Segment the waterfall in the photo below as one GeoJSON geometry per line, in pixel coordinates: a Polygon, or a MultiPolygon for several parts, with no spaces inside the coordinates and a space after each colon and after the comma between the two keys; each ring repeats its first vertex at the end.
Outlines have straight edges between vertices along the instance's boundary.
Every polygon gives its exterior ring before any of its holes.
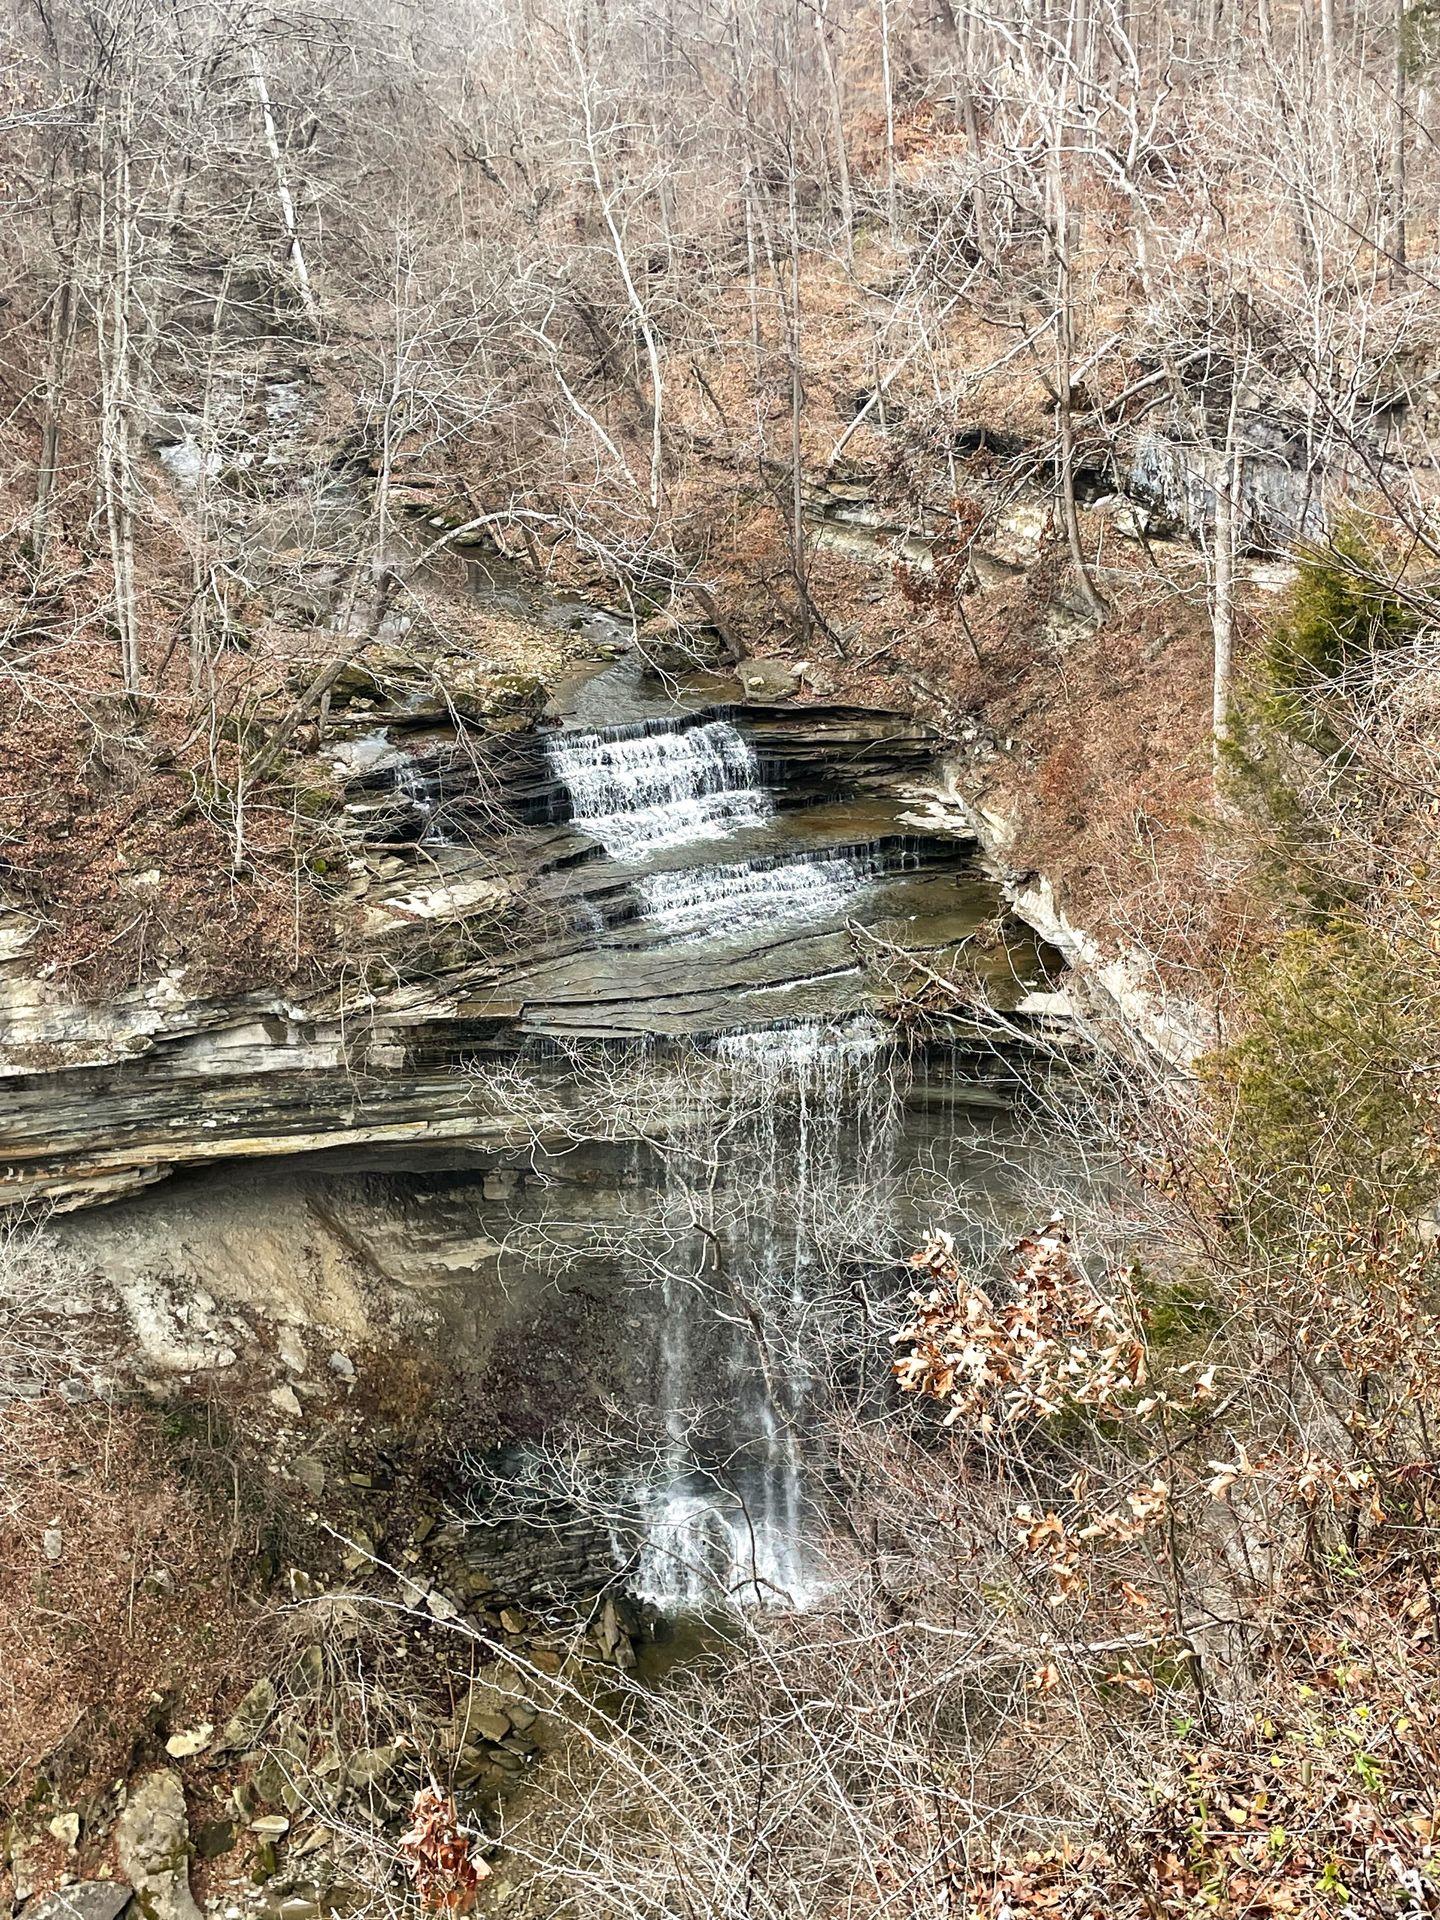
{"type": "Polygon", "coordinates": [[[394,771],[394,786],[397,793],[404,795],[419,816],[420,826],[419,844],[447,845],[446,836],[435,825],[439,805],[434,786],[420,771],[407,754],[396,765],[394,771]]]}
{"type": "MultiPolygon", "coordinates": [[[[648,1139],[610,1243],[621,1271],[646,1300],[648,1383],[636,1381],[650,1420],[640,1459],[611,1470],[617,1543],[635,1593],[669,1613],[739,1605],[805,1607],[825,1590],[824,1492],[806,1468],[806,1448],[825,1392],[859,1378],[867,1333],[855,1312],[856,1275],[892,1253],[905,1066],[893,1030],[876,1019],[856,1016],[731,1031],[657,1057],[577,1051],[571,1063],[577,1089],[591,1088],[605,1113],[637,1113],[648,1139]]],[[[568,794],[573,823],[635,872],[626,893],[659,938],[837,917],[874,878],[921,864],[921,850],[897,834],[880,843],[748,847],[745,859],[685,867],[653,855],[772,821],[774,808],[749,744],[728,720],[695,716],[549,736],[550,767],[568,794]]]]}
{"type": "Polygon", "coordinates": [[[884,866],[878,856],[807,852],[729,864],[656,873],[643,877],[635,886],[644,916],[666,932],[729,930],[778,921],[829,917],[838,913],[884,866]]]}
{"type": "Polygon", "coordinates": [[[617,859],[633,862],[661,849],[768,822],[774,808],[760,781],[757,764],[750,746],[727,720],[710,720],[694,724],[640,725],[595,732],[555,734],[549,742],[550,764],[570,796],[573,820],[617,859]]]}
{"type": "Polygon", "coordinates": [[[702,1105],[690,1151],[669,1155],[671,1212],[692,1208],[698,1191],[711,1203],[710,1235],[693,1272],[668,1265],[660,1290],[654,1381],[664,1428],[664,1472],[642,1499],[641,1543],[631,1583],[642,1597],[671,1613],[721,1604],[805,1607],[823,1591],[826,1576],[803,1449],[806,1420],[824,1370],[843,1365],[844,1327],[853,1306],[839,1286],[850,1260],[884,1255],[894,1200],[903,1079],[892,1035],[877,1021],[858,1019],[841,1023],[812,1022],[722,1035],[708,1049],[715,1076],[713,1100],[702,1105]]]}
{"type": "Polygon", "coordinates": [[[802,1267],[815,1258],[827,1232],[839,1223],[849,1246],[874,1245],[884,1234],[892,1212],[896,1149],[902,1101],[903,1069],[893,1031],[875,1017],[859,1016],[839,1021],[808,1020],[723,1034],[714,1043],[715,1057],[750,1104],[743,1156],[751,1163],[747,1205],[761,1217],[786,1219],[802,1267]]]}

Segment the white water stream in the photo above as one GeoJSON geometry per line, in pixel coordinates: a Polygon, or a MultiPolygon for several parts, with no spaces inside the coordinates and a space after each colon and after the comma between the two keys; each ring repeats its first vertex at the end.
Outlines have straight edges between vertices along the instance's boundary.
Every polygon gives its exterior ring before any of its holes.
{"type": "MultiPolygon", "coordinates": [[[[892,1037],[876,1020],[860,1019],[728,1032],[709,1044],[703,1064],[706,1087],[667,1155],[659,1240],[680,1247],[701,1194],[705,1231],[691,1238],[693,1258],[671,1258],[660,1279],[653,1368],[655,1399],[663,1426],[661,1470],[641,1491],[641,1542],[631,1578],[637,1593],[670,1612],[724,1604],[806,1605],[826,1582],[802,1447],[815,1366],[842,1248],[883,1243],[893,1185],[900,1109],[892,1037]]],[[[752,750],[733,724],[715,719],[554,735],[550,764],[568,792],[573,820],[616,858],[637,866],[680,845],[766,824],[774,813],[752,750]]],[[[743,926],[835,916],[887,863],[878,851],[862,848],[759,854],[742,861],[640,873],[634,884],[643,917],[664,934],[702,930],[719,940],[743,926]]],[[[654,1285],[655,1264],[647,1249],[643,1282],[654,1285]]]]}
{"type": "Polygon", "coordinates": [[[689,725],[625,727],[599,732],[555,734],[550,743],[551,765],[569,793],[573,819],[616,859],[635,863],[658,851],[769,821],[774,810],[770,795],[760,783],[754,751],[729,721],[712,720],[689,725]]]}
{"type": "MultiPolygon", "coordinates": [[[[650,1294],[653,1461],[629,1487],[631,1587],[668,1613],[725,1605],[807,1606],[826,1588],[824,1495],[806,1468],[806,1441],[822,1391],[854,1362],[856,1270],[892,1255],[906,1068],[893,1030],[872,1017],[844,1015],[729,1031],[695,1046],[664,1122],[652,1214],[636,1221],[635,1255],[621,1255],[633,1283],[650,1294]]],[[[903,846],[766,846],[763,830],[774,814],[752,749],[730,721],[683,719],[552,735],[548,751],[576,824],[628,867],[641,918],[661,937],[724,939],[738,929],[835,920],[871,881],[913,862],[903,846]],[[684,867],[671,850],[746,829],[745,857],[684,867]]],[[[660,1111],[672,1097],[662,1083],[656,1097],[660,1111]]]]}
{"type": "Polygon", "coordinates": [[[674,1156],[672,1214],[705,1192],[709,1227],[695,1271],[673,1266],[661,1281],[654,1378],[665,1427],[665,1474],[647,1498],[644,1536],[632,1583],[639,1594],[668,1612],[725,1604],[806,1607],[828,1585],[821,1516],[805,1462],[805,1432],[820,1377],[835,1359],[834,1322],[847,1309],[841,1270],[854,1248],[883,1249],[893,1210],[901,1106],[893,1036],[879,1022],[859,1018],[842,1024],[807,1021],[782,1028],[722,1035],[707,1049],[716,1084],[714,1106],[698,1114],[694,1139],[674,1156]]]}
{"type": "Polygon", "coordinates": [[[667,933],[726,931],[771,923],[828,917],[839,913],[884,867],[879,857],[808,851],[798,855],[658,873],[641,878],[635,886],[645,917],[667,933]]]}

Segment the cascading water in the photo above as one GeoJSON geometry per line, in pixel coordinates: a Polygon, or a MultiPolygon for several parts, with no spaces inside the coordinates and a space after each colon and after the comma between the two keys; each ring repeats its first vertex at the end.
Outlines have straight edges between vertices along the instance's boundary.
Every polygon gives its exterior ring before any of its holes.
{"type": "Polygon", "coordinates": [[[774,807],[760,780],[754,753],[737,729],[724,719],[689,724],[638,725],[597,732],[555,734],[548,743],[552,768],[569,793],[573,820],[617,859],[633,863],[663,849],[769,821],[774,807]]]}
{"type": "Polygon", "coordinates": [[[407,755],[397,762],[394,771],[394,783],[396,791],[404,795],[419,817],[421,827],[420,844],[444,844],[444,836],[437,828],[438,801],[432,787],[407,755]]]}
{"type": "Polygon", "coordinates": [[[814,1495],[804,1465],[804,1433],[818,1385],[817,1360],[838,1365],[837,1325],[846,1317],[839,1285],[846,1263],[860,1253],[884,1253],[893,1208],[902,1077],[893,1038],[877,1021],[857,1020],[840,1025],[816,1022],[723,1035],[708,1048],[713,1091],[692,1120],[696,1139],[671,1146],[669,1210],[707,1202],[701,1254],[694,1271],[667,1269],[662,1287],[654,1380],[665,1433],[665,1474],[645,1502],[642,1539],[632,1581],[637,1593],[670,1612],[728,1603],[804,1607],[826,1584],[814,1495]]]}
{"type": "MultiPolygon", "coordinates": [[[[724,1603],[803,1605],[823,1581],[802,1454],[816,1344],[825,1342],[829,1283],[846,1250],[883,1241],[898,1116],[894,1051],[886,1030],[870,1020],[838,1025],[807,1021],[775,1030],[728,1033],[706,1046],[684,1110],[668,1134],[654,1233],[634,1278],[653,1286],[656,1242],[673,1250],[663,1262],[652,1371],[662,1460],[642,1491],[632,1582],[639,1594],[672,1612],[724,1603]]],[[[616,858],[635,865],[687,843],[767,825],[774,811],[749,744],[730,722],[712,718],[556,734],[550,742],[551,765],[568,792],[573,820],[616,858]]],[[[831,918],[886,865],[887,855],[864,848],[753,853],[746,861],[645,872],[633,883],[643,919],[663,935],[703,929],[719,938],[756,923],[831,918]]]]}
{"type": "Polygon", "coordinates": [[[778,921],[826,917],[840,912],[885,865],[879,856],[805,852],[801,854],[646,875],[635,888],[645,917],[666,933],[738,929],[778,921]]]}
{"type": "MultiPolygon", "coordinates": [[[[906,1064],[893,1030],[870,1016],[838,1016],[731,1030],[714,1037],[575,1052],[575,1084],[595,1091],[598,1111],[571,1137],[643,1137],[645,1148],[629,1171],[618,1219],[608,1215],[600,1236],[609,1270],[637,1292],[649,1410],[638,1447],[643,1463],[605,1469],[616,1520],[612,1541],[635,1592],[668,1613],[730,1605],[806,1606],[826,1587],[824,1489],[805,1466],[820,1404],[833,1381],[859,1382],[868,1349],[854,1300],[867,1264],[890,1262],[896,1247],[906,1064]]],[[[921,863],[903,839],[796,849],[794,829],[782,831],[750,745],[728,720],[697,716],[551,735],[547,750],[575,824],[633,871],[626,891],[658,950],[702,932],[720,946],[748,927],[812,922],[820,940],[868,884],[921,863]],[[670,850],[745,830],[744,856],[685,867],[670,850]]],[[[676,957],[647,977],[660,1014],[691,990],[684,959],[676,957]]]]}

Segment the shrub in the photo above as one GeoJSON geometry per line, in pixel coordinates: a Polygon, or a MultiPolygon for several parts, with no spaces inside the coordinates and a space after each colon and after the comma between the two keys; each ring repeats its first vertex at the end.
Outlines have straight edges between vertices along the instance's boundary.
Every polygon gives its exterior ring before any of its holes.
{"type": "Polygon", "coordinates": [[[1231,710],[1223,752],[1223,785],[1232,810],[1245,824],[1245,849],[1268,896],[1290,918],[1315,924],[1358,909],[1366,880],[1343,856],[1337,859],[1331,829],[1336,810],[1369,799],[1374,782],[1345,744],[1363,728],[1369,698],[1357,669],[1410,638],[1416,626],[1411,611],[1387,580],[1392,576],[1378,538],[1356,519],[1338,526],[1329,549],[1303,556],[1285,610],[1262,637],[1231,710]]]}
{"type": "Polygon", "coordinates": [[[1338,525],[1329,548],[1302,556],[1285,616],[1272,628],[1261,654],[1255,694],[1256,720],[1300,739],[1316,737],[1318,696],[1350,667],[1404,639],[1412,629],[1412,620],[1402,601],[1385,583],[1388,571],[1378,541],[1355,519],[1338,525]]]}
{"type": "Polygon", "coordinates": [[[1434,1059],[1440,998],[1423,957],[1396,948],[1377,928],[1358,921],[1293,930],[1239,979],[1240,1037],[1211,1060],[1208,1077],[1221,1102],[1217,1138],[1223,1142],[1225,1181],[1235,1218],[1269,1238],[1285,1222],[1297,1233],[1303,1220],[1341,1211],[1354,1219],[1417,1206],[1432,1197],[1437,1177],[1427,1145],[1434,1099],[1427,1087],[1428,1063],[1434,1059]]]}

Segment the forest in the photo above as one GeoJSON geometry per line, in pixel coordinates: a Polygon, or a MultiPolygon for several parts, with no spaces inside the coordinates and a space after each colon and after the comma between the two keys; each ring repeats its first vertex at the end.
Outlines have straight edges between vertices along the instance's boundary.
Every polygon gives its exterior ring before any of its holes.
{"type": "Polygon", "coordinates": [[[0,104],[0,1887],[24,1920],[283,1920],[446,1913],[585,1920],[1388,1920],[1440,1911],[1440,16],[1436,0],[61,0],[9,0],[0,104]]]}

